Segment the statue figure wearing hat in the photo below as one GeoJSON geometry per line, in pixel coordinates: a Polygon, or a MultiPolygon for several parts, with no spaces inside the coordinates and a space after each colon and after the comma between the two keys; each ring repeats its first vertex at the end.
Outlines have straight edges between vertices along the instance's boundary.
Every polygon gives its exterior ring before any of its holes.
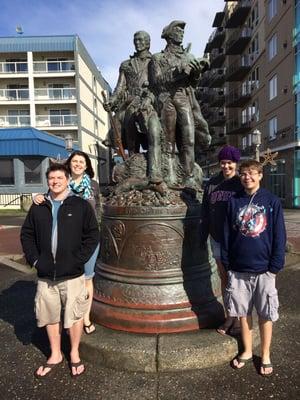
{"type": "Polygon", "coordinates": [[[200,108],[195,96],[194,89],[198,84],[200,80],[202,72],[209,67],[207,59],[197,59],[182,46],[185,24],[183,21],[173,21],[163,29],[161,37],[167,41],[166,48],[159,53],[153,55],[150,65],[150,86],[157,98],[158,102],[158,109],[165,137],[165,151],[168,155],[170,168],[169,178],[171,183],[176,181],[175,152],[177,147],[179,152],[180,162],[184,173],[183,186],[190,187],[194,187],[195,137],[195,133],[198,144],[205,145],[209,144],[211,139],[209,134],[207,122],[203,118],[200,108]]]}

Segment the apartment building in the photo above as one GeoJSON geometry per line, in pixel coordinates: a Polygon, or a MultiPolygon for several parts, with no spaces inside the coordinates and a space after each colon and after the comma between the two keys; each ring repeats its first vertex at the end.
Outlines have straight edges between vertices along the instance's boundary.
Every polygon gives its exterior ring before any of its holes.
{"type": "Polygon", "coordinates": [[[15,37],[0,37],[0,136],[2,128],[25,128],[32,127],[62,138],[72,138],[74,144],[79,146],[79,148],[89,154],[98,180],[103,184],[108,183],[110,167],[110,158],[109,151],[100,142],[106,137],[108,130],[108,117],[103,108],[101,92],[110,90],[108,83],[106,82],[77,35],[55,36],[40,36],[28,37],[21,35],[15,37]]]}
{"type": "Polygon", "coordinates": [[[295,59],[298,43],[297,29],[295,27],[295,9],[299,8],[298,1],[286,0],[241,0],[225,2],[224,10],[217,13],[213,22],[214,30],[207,43],[205,50],[211,61],[211,68],[203,77],[199,90],[203,112],[209,123],[213,137],[212,145],[203,156],[202,167],[206,175],[216,172],[218,168],[216,155],[221,145],[227,143],[237,146],[242,150],[243,158],[254,157],[257,143],[253,132],[257,131],[261,132],[261,142],[259,149],[261,160],[268,148],[273,153],[277,152],[276,165],[266,164],[264,171],[264,186],[280,197],[285,207],[300,207],[299,149],[300,145],[295,110],[297,103],[297,70],[293,81],[295,59]]]}

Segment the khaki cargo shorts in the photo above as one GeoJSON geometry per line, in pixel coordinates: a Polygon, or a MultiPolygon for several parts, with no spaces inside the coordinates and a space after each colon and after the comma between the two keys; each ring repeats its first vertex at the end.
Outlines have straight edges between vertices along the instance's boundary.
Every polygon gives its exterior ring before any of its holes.
{"type": "Polygon", "coordinates": [[[244,272],[228,271],[228,283],[224,295],[225,306],[229,316],[236,317],[245,317],[252,314],[253,306],[256,309],[258,316],[265,320],[275,321],[279,318],[278,311],[279,303],[277,290],[275,286],[276,275],[270,272],[260,274],[256,274],[244,272]]]}
{"type": "Polygon", "coordinates": [[[83,274],[82,276],[73,279],[58,281],[54,282],[46,279],[39,279],[37,285],[37,292],[35,298],[35,310],[38,328],[46,325],[53,324],[60,322],[62,311],[64,311],[63,324],[65,329],[72,327],[73,324],[83,318],[84,314],[88,311],[88,294],[85,285],[85,279],[83,274]]]}

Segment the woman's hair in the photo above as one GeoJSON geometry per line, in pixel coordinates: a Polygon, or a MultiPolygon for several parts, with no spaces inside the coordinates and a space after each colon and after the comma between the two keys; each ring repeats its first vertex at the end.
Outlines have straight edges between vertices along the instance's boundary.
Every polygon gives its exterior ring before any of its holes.
{"type": "Polygon", "coordinates": [[[72,175],[70,166],[71,164],[71,160],[72,160],[74,156],[78,155],[79,156],[84,157],[84,158],[86,162],[86,174],[92,179],[94,176],[94,171],[92,166],[91,161],[89,157],[86,153],[82,151],[77,150],[71,153],[71,154],[66,161],[65,164],[72,175]]]}

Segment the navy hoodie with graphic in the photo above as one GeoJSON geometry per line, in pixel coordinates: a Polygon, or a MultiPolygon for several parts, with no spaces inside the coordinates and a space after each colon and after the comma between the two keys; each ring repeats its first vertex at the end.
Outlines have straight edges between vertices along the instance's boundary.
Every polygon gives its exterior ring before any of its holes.
{"type": "Polygon", "coordinates": [[[240,272],[261,273],[269,271],[275,274],[283,268],[285,256],[286,234],[282,207],[279,199],[266,189],[261,188],[253,195],[249,195],[243,190],[234,195],[229,201],[224,226],[224,235],[221,248],[221,260],[226,270],[231,270],[240,272]]]}

